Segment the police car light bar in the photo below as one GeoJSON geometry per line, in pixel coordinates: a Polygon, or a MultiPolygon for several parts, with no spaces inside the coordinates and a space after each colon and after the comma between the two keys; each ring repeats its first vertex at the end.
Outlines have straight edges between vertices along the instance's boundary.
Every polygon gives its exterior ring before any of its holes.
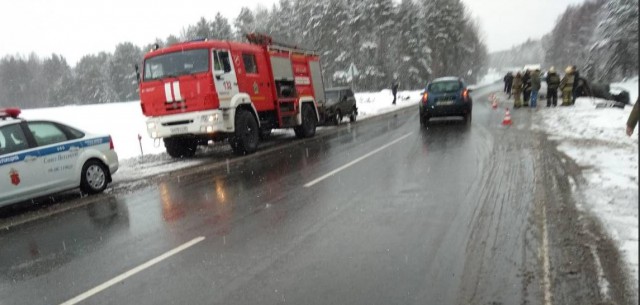
{"type": "Polygon", "coordinates": [[[16,118],[20,115],[21,111],[19,108],[0,108],[0,118],[8,118],[6,117],[16,118]]]}

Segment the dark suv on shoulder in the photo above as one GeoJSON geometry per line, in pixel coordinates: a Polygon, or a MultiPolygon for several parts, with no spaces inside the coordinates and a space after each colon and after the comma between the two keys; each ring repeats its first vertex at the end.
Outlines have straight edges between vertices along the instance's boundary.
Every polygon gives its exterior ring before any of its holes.
{"type": "Polygon", "coordinates": [[[356,100],[354,94],[351,88],[347,87],[343,87],[339,88],[332,88],[325,90],[325,103],[319,106],[321,112],[325,123],[330,122],[337,125],[341,123],[344,117],[349,117],[351,122],[355,122],[358,112],[357,113],[356,100]]]}
{"type": "Polygon", "coordinates": [[[437,117],[462,116],[468,124],[471,122],[472,114],[472,99],[470,95],[471,90],[467,88],[467,86],[462,79],[455,77],[446,77],[436,79],[427,85],[422,94],[422,99],[419,105],[420,115],[420,121],[422,125],[427,125],[430,118],[437,117]]]}

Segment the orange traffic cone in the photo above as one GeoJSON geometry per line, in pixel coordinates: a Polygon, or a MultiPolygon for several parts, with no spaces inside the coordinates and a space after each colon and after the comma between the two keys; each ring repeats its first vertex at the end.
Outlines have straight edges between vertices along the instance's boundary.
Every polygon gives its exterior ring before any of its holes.
{"type": "Polygon", "coordinates": [[[512,121],[510,113],[509,108],[506,108],[505,116],[502,122],[502,125],[511,125],[512,123],[512,121]]]}
{"type": "Polygon", "coordinates": [[[492,106],[493,109],[497,109],[498,108],[498,104],[496,99],[493,99],[492,106]]]}

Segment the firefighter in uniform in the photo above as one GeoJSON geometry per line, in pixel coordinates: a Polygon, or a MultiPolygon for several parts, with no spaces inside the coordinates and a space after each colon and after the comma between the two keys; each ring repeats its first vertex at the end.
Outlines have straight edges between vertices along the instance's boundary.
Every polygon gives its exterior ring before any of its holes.
{"type": "Polygon", "coordinates": [[[523,84],[522,80],[522,76],[520,72],[517,72],[517,73],[513,79],[512,86],[512,92],[514,99],[514,108],[518,108],[522,107],[522,88],[523,84]]]}
{"type": "Polygon", "coordinates": [[[546,80],[547,84],[547,107],[552,107],[550,105],[557,106],[557,99],[558,89],[560,82],[560,77],[556,72],[554,67],[551,67],[548,72],[546,80]]]}
{"type": "Polygon", "coordinates": [[[569,106],[572,104],[573,92],[574,86],[573,88],[574,80],[573,70],[570,66],[565,69],[565,74],[560,83],[559,87],[562,93],[562,98],[563,100],[561,106],[569,106]]]}

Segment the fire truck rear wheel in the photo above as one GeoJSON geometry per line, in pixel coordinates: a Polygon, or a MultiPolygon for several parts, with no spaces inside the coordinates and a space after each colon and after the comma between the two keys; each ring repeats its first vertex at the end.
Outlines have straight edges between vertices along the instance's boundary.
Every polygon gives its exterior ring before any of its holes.
{"type": "Polygon", "coordinates": [[[196,152],[197,147],[197,143],[195,140],[183,138],[164,138],[164,142],[166,150],[169,155],[174,158],[189,158],[194,156],[196,152]]]}
{"type": "Polygon", "coordinates": [[[294,132],[298,138],[307,138],[312,137],[315,135],[317,123],[317,118],[314,110],[309,103],[305,103],[302,107],[302,124],[294,128],[294,132]]]}
{"type": "Polygon", "coordinates": [[[253,115],[248,111],[244,109],[237,109],[235,117],[235,133],[230,139],[230,144],[235,154],[242,155],[250,154],[256,151],[257,149],[259,138],[259,127],[253,115]]]}

